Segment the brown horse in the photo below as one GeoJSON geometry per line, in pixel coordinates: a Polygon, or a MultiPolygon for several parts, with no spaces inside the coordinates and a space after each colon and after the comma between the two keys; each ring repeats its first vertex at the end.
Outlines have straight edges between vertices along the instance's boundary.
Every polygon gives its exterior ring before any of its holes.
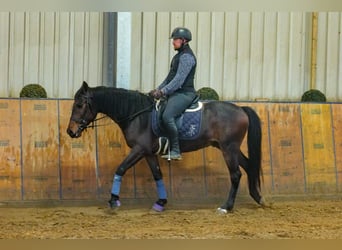
{"type": "MultiPolygon", "coordinates": [[[[153,210],[162,211],[167,201],[166,191],[163,181],[157,153],[159,146],[159,139],[152,130],[152,112],[154,100],[148,95],[135,91],[111,87],[90,87],[84,81],[81,88],[76,92],[70,121],[66,132],[73,138],[80,137],[84,129],[95,120],[98,113],[102,113],[106,115],[119,125],[124,135],[127,144],[131,149],[130,153],[117,168],[114,177],[109,204],[112,209],[121,205],[119,198],[121,180],[127,170],[143,158],[146,159],[155,180],[158,195],[158,199],[153,206],[153,210]]],[[[193,140],[180,140],[180,147],[182,152],[191,152],[209,146],[213,146],[221,150],[230,174],[231,186],[227,200],[217,209],[221,214],[233,209],[241,175],[240,166],[244,169],[248,177],[249,194],[260,205],[264,204],[260,191],[261,161],[261,124],[258,115],[249,107],[240,107],[231,103],[222,101],[211,101],[203,103],[201,126],[198,137],[193,140]],[[248,158],[243,154],[240,147],[247,132],[248,158]]]]}

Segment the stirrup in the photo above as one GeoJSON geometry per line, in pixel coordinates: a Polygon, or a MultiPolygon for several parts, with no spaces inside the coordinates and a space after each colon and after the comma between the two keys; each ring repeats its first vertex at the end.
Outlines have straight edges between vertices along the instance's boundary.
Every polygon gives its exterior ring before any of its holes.
{"type": "Polygon", "coordinates": [[[175,154],[169,153],[171,154],[165,154],[161,156],[161,158],[169,160],[182,160],[182,158],[181,154],[175,154]]]}

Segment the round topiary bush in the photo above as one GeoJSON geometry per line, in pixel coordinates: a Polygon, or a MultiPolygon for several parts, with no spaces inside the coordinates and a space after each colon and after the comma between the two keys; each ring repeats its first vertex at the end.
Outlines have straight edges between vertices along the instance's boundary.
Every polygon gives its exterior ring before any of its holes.
{"type": "Polygon", "coordinates": [[[37,84],[26,84],[22,89],[20,93],[20,97],[33,98],[47,98],[47,94],[45,90],[41,85],[37,84]]]}
{"type": "Polygon", "coordinates": [[[303,102],[326,102],[326,98],[324,94],[320,91],[316,89],[311,89],[307,91],[302,95],[301,100],[303,102]]]}
{"type": "Polygon", "coordinates": [[[212,88],[208,87],[203,87],[198,90],[197,89],[197,94],[198,94],[200,99],[203,100],[219,100],[219,96],[216,91],[212,88]]]}

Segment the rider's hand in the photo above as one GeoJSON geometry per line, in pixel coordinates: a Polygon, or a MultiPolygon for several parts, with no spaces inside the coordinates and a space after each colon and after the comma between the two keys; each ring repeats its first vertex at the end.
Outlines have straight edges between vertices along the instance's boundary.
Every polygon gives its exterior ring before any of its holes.
{"type": "Polygon", "coordinates": [[[151,96],[155,98],[155,99],[159,99],[163,96],[163,92],[161,90],[157,89],[156,89],[149,92],[150,97],[151,96]]]}

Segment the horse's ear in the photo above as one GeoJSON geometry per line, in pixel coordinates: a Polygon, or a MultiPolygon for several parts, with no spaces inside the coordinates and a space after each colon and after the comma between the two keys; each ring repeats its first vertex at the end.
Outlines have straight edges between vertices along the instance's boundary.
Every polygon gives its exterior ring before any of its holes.
{"type": "Polygon", "coordinates": [[[89,88],[89,87],[86,81],[83,81],[82,85],[82,89],[86,92],[89,88]]]}

